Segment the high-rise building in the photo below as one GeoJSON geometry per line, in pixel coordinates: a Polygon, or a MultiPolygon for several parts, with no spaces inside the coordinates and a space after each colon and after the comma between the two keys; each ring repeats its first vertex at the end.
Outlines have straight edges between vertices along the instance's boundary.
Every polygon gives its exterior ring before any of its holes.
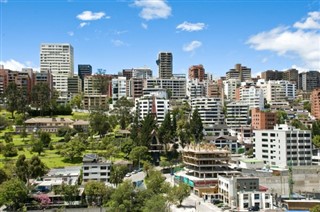
{"type": "Polygon", "coordinates": [[[151,79],[146,79],[144,82],[144,88],[152,88],[156,87],[166,89],[166,90],[171,93],[168,96],[173,99],[182,99],[186,97],[186,79],[184,78],[177,78],[165,79],[161,79],[149,78],[151,79]]]}
{"type": "Polygon", "coordinates": [[[62,103],[66,103],[68,100],[68,77],[72,77],[74,72],[74,53],[73,48],[70,44],[64,43],[47,43],[41,44],[40,53],[40,71],[51,71],[53,78],[53,86],[59,93],[58,102],[62,103]]]}
{"type": "Polygon", "coordinates": [[[247,84],[237,88],[237,91],[239,91],[239,95],[237,99],[238,100],[239,100],[243,103],[244,103],[248,104],[250,109],[253,108],[258,107],[259,109],[263,109],[264,107],[264,96],[263,91],[261,88],[251,84],[247,84]]]}
{"type": "Polygon", "coordinates": [[[242,66],[241,64],[236,64],[234,69],[230,69],[226,74],[226,79],[237,79],[241,81],[242,82],[247,80],[251,80],[251,68],[247,68],[246,66],[242,66]]]}
{"type": "Polygon", "coordinates": [[[112,97],[113,103],[114,103],[122,97],[126,97],[127,96],[126,93],[126,77],[122,77],[118,76],[117,78],[113,78],[112,81],[112,97]]]}
{"type": "Polygon", "coordinates": [[[40,55],[40,70],[42,71],[47,70],[51,70],[52,74],[66,74],[70,76],[72,76],[74,72],[74,52],[73,48],[70,44],[64,43],[44,43],[46,44],[41,44],[40,55]]]}
{"type": "Polygon", "coordinates": [[[299,74],[297,69],[289,69],[283,72],[283,79],[294,83],[295,83],[297,87],[298,83],[299,74]]]}
{"type": "Polygon", "coordinates": [[[201,82],[204,80],[205,70],[203,66],[204,65],[194,65],[190,67],[188,72],[188,76],[190,80],[197,79],[198,79],[200,83],[201,82]]]}
{"type": "Polygon", "coordinates": [[[79,64],[78,67],[78,74],[81,80],[82,84],[82,91],[84,91],[84,78],[85,76],[89,76],[92,75],[92,66],[88,64],[79,64]]]}
{"type": "Polygon", "coordinates": [[[159,78],[162,79],[167,79],[172,77],[173,71],[173,57],[171,52],[161,52],[158,54],[158,58],[156,62],[159,68],[159,78]]]}

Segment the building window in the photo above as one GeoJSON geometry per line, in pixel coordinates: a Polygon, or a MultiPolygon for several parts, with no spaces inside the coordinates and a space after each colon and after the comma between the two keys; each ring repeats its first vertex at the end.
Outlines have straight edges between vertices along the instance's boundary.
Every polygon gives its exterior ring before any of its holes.
{"type": "Polygon", "coordinates": [[[106,173],[100,173],[100,176],[106,176],[106,173]]]}
{"type": "Polygon", "coordinates": [[[105,166],[101,166],[100,169],[102,170],[106,170],[107,167],[105,166]]]}
{"type": "Polygon", "coordinates": [[[256,200],[260,199],[260,195],[258,194],[254,194],[254,199],[256,200]]]}
{"type": "Polygon", "coordinates": [[[89,170],[89,167],[84,167],[84,170],[89,170]]]}
{"type": "Polygon", "coordinates": [[[89,173],[84,173],[84,176],[89,176],[89,173]]]}

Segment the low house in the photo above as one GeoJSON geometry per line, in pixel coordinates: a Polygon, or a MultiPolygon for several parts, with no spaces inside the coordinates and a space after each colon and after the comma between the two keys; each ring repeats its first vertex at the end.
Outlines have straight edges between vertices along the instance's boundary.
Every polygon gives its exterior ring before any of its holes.
{"type": "Polygon", "coordinates": [[[90,122],[85,120],[78,120],[76,121],[72,124],[73,128],[80,132],[88,132],[89,130],[89,128],[90,122]]]}

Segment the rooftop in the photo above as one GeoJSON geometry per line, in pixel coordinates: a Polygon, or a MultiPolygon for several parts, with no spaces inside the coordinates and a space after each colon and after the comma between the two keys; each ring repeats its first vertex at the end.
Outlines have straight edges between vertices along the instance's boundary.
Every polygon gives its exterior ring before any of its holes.
{"type": "Polygon", "coordinates": [[[189,152],[206,153],[230,153],[229,149],[228,148],[218,149],[214,144],[206,143],[201,143],[199,144],[192,144],[188,145],[184,148],[184,152],[189,152]]]}

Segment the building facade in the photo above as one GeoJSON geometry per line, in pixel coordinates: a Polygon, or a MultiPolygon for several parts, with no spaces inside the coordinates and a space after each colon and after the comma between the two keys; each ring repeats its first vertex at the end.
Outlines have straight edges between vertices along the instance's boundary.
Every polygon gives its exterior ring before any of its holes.
{"type": "Polygon", "coordinates": [[[246,81],[247,80],[251,80],[251,68],[247,68],[246,66],[242,66],[241,64],[236,64],[234,69],[230,69],[226,74],[226,79],[235,79],[240,80],[240,82],[246,81]]]}
{"type": "Polygon", "coordinates": [[[146,79],[144,82],[144,88],[152,88],[157,87],[165,89],[170,92],[170,93],[169,97],[173,99],[182,99],[186,98],[186,79],[184,78],[177,78],[165,79],[153,78],[149,78],[151,79],[146,79]]]}
{"type": "Polygon", "coordinates": [[[276,165],[280,167],[286,167],[291,164],[293,166],[303,166],[312,164],[312,145],[311,130],[300,130],[286,124],[275,125],[273,130],[254,130],[254,154],[257,159],[263,160],[265,164],[272,166],[276,165]]]}
{"type": "Polygon", "coordinates": [[[100,157],[96,154],[87,154],[83,156],[83,164],[82,168],[83,178],[84,183],[88,182],[89,181],[94,181],[109,182],[111,170],[111,161],[104,160],[106,159],[102,157],[100,157]]]}
{"type": "Polygon", "coordinates": [[[319,120],[320,118],[320,88],[317,88],[315,89],[311,92],[310,100],[311,106],[311,113],[315,118],[319,120]]]}
{"type": "Polygon", "coordinates": [[[204,65],[194,65],[190,67],[189,66],[188,75],[189,80],[199,79],[197,80],[200,82],[202,82],[204,80],[205,70],[203,66],[204,65]]]}
{"type": "Polygon", "coordinates": [[[158,58],[156,62],[158,66],[159,70],[159,75],[158,75],[160,79],[169,79],[172,77],[173,71],[173,57],[171,52],[161,52],[158,54],[158,58]]]}
{"type": "Polygon", "coordinates": [[[239,102],[232,102],[228,104],[227,103],[226,114],[226,123],[228,127],[233,128],[238,128],[249,125],[248,124],[249,118],[249,108],[248,104],[239,102]]]}
{"type": "Polygon", "coordinates": [[[273,129],[274,127],[277,123],[277,116],[275,112],[263,111],[258,108],[254,108],[252,109],[251,110],[251,123],[252,129],[258,130],[267,129],[273,129]]]}

